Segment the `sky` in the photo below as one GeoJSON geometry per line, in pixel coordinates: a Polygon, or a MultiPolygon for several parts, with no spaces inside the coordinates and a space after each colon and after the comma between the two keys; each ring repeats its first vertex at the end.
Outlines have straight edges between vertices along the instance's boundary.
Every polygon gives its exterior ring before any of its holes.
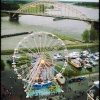
{"type": "Polygon", "coordinates": [[[99,2],[99,0],[58,0],[61,1],[77,1],[84,2],[82,1],[87,2],[99,2]]]}

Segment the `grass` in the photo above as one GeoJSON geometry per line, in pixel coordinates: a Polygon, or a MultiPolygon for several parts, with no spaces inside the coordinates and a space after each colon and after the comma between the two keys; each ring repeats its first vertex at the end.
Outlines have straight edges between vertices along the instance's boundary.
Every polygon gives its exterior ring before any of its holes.
{"type": "MultiPolygon", "coordinates": [[[[83,49],[81,48],[86,48],[90,47],[88,48],[92,47],[96,47],[99,46],[99,43],[95,44],[97,43],[92,43],[88,44],[88,47],[87,46],[87,44],[80,44],[76,45],[78,44],[70,45],[66,45],[67,49],[76,49],[74,48],[79,49],[77,48],[81,49],[79,48],[83,49]]],[[[1,55],[9,55],[14,53],[14,50],[1,50],[1,55]]],[[[35,52],[36,51],[35,48],[31,51],[35,52]]],[[[48,50],[52,50],[52,48],[48,48],[48,50]]],[[[60,50],[60,49],[59,48],[59,50],[60,50]]]]}
{"type": "Polygon", "coordinates": [[[1,13],[1,17],[5,17],[9,15],[6,13],[1,13]]]}
{"type": "Polygon", "coordinates": [[[89,47],[95,47],[99,46],[99,43],[90,43],[89,42],[88,47],[86,43],[79,43],[81,44],[76,44],[72,45],[74,44],[67,45],[65,46],[69,49],[74,49],[77,48],[75,49],[80,48],[82,49],[83,48],[89,48],[87,47],[91,48],[89,47]]]}
{"type": "Polygon", "coordinates": [[[94,72],[90,72],[80,73],[78,76],[91,74],[98,73],[100,72],[98,71],[94,72]]]}
{"type": "Polygon", "coordinates": [[[68,37],[63,35],[57,34],[55,33],[56,36],[63,40],[76,41],[76,39],[68,37]]]}
{"type": "Polygon", "coordinates": [[[74,72],[73,70],[69,71],[71,70],[67,70],[62,74],[66,77],[72,77],[85,75],[92,74],[99,73],[99,71],[93,72],[85,72],[79,73],[81,72],[74,72]]]}

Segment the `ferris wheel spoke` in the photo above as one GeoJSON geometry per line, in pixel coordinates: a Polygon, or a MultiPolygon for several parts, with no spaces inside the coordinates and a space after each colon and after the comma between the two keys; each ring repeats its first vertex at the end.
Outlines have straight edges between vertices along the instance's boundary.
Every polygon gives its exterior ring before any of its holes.
{"type": "Polygon", "coordinates": [[[45,63],[45,67],[47,68],[48,73],[50,73],[50,75],[57,85],[61,90],[62,90],[60,86],[58,84],[55,78],[52,74],[48,67],[47,67],[45,63]]]}
{"type": "Polygon", "coordinates": [[[35,66],[34,65],[32,69],[31,68],[29,72],[30,74],[27,75],[26,79],[28,79],[30,77],[31,74],[33,75],[35,70],[36,71],[36,68],[38,65],[40,60],[39,59],[36,61],[35,66]],[[32,73],[33,73],[33,74],[32,73]]]}
{"type": "Polygon", "coordinates": [[[33,75],[31,82],[33,86],[35,79],[34,78],[39,75],[38,73],[40,66],[41,68],[41,64],[40,62],[39,66],[38,66],[34,76],[33,75]]]}
{"type": "Polygon", "coordinates": [[[59,73],[56,69],[52,69],[56,72],[59,73]]]}
{"type": "MultiPolygon", "coordinates": [[[[53,43],[48,47],[46,47],[44,52],[48,51],[50,54],[51,49],[53,49],[54,51],[55,44],[59,43],[58,42],[58,41],[55,43],[53,43]],[[50,50],[49,51],[49,49],[50,49],[50,50]]],[[[57,51],[55,51],[55,52],[56,52],[57,51]]]]}
{"type": "Polygon", "coordinates": [[[40,49],[40,53],[42,48],[41,45],[41,39],[42,35],[39,35],[39,41],[40,47],[39,46],[40,49]]]}
{"type": "MultiPolygon", "coordinates": [[[[49,41],[46,46],[46,47],[50,47],[52,45],[50,45],[53,40],[52,36],[49,41]]],[[[47,49],[46,49],[47,51],[49,50],[47,49]]]]}
{"type": "MultiPolygon", "coordinates": [[[[43,42],[43,47],[45,50],[47,39],[47,35],[45,35],[44,44],[43,42]]],[[[45,52],[45,51],[44,50],[44,52],[45,52]]]]}
{"type": "MultiPolygon", "coordinates": [[[[28,41],[30,45],[30,46],[34,48],[31,42],[28,40],[28,41]]],[[[38,50],[34,49],[35,52],[38,52],[36,51],[38,50]]],[[[36,46],[36,45],[35,44],[35,46],[36,46]]]]}
{"type": "Polygon", "coordinates": [[[36,75],[37,72],[38,74],[38,70],[40,67],[41,66],[40,59],[38,61],[33,68],[34,68],[34,69],[31,76],[30,75],[29,81],[33,81],[32,80],[36,75]],[[40,63],[40,64],[39,65],[39,63],[40,63]]]}
{"type": "Polygon", "coordinates": [[[59,41],[55,42],[54,45],[53,43],[51,47],[53,48],[53,51],[57,52],[54,50],[58,50],[56,48],[57,45],[59,45],[59,41]]]}
{"type": "Polygon", "coordinates": [[[32,70],[30,70],[28,74],[27,72],[26,79],[28,79],[32,72],[32,70]]]}
{"type": "Polygon", "coordinates": [[[19,54],[20,53],[22,53],[26,54],[26,52],[24,50],[20,49],[18,49],[19,54]]]}
{"type": "Polygon", "coordinates": [[[38,69],[38,65],[40,61],[40,59],[38,59],[38,60],[34,66],[31,70],[32,70],[32,73],[29,79],[30,80],[36,73],[38,69]]]}
{"type": "Polygon", "coordinates": [[[35,38],[34,37],[34,41],[38,54],[39,52],[39,50],[37,45],[36,42],[35,38]]]}
{"type": "Polygon", "coordinates": [[[60,71],[62,67],[60,65],[56,65],[56,67],[60,68],[60,71]]]}
{"type": "Polygon", "coordinates": [[[27,45],[21,44],[22,45],[33,54],[34,54],[32,50],[31,52],[31,49],[26,46],[27,45]]]}

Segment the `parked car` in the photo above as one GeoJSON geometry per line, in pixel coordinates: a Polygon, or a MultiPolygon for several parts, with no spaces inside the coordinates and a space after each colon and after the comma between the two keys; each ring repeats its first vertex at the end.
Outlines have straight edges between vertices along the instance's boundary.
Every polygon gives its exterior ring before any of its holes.
{"type": "Polygon", "coordinates": [[[94,60],[97,61],[99,60],[99,57],[94,55],[95,56],[90,57],[94,60]]]}
{"type": "Polygon", "coordinates": [[[53,60],[61,60],[61,61],[65,60],[65,56],[64,58],[61,53],[56,53],[58,54],[54,54],[52,57],[53,60]]]}
{"type": "Polygon", "coordinates": [[[92,60],[90,60],[89,63],[94,66],[98,65],[98,63],[92,60]]]}
{"type": "Polygon", "coordinates": [[[84,76],[80,76],[78,77],[69,79],[68,82],[68,83],[79,82],[84,80],[85,79],[87,78],[84,76]]]}
{"type": "Polygon", "coordinates": [[[78,81],[82,81],[87,78],[84,76],[80,76],[76,78],[77,81],[80,82],[78,81]]]}
{"type": "Polygon", "coordinates": [[[93,66],[90,64],[88,63],[84,65],[84,68],[89,69],[91,69],[93,66]]]}
{"type": "Polygon", "coordinates": [[[76,82],[76,79],[74,78],[72,78],[68,80],[68,83],[71,83],[76,82]]]}

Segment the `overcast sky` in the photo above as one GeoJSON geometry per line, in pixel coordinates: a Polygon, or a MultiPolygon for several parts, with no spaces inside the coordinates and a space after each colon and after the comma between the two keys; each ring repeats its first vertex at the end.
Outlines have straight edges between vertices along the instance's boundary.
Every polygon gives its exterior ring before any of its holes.
{"type": "Polygon", "coordinates": [[[87,2],[99,2],[99,0],[58,0],[61,1],[77,1],[84,2],[82,1],[87,2]]]}

